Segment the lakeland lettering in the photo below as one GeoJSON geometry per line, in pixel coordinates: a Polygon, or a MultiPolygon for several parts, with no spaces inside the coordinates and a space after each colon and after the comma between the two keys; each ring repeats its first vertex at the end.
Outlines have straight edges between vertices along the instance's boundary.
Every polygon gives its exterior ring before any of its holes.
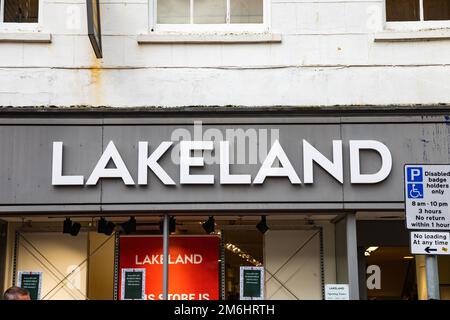
{"type": "MultiPolygon", "coordinates": [[[[201,264],[203,260],[202,255],[198,254],[182,255],[180,254],[174,257],[169,254],[168,259],[169,264],[201,264]]],[[[163,264],[163,255],[157,255],[145,255],[143,258],[138,255],[135,256],[135,265],[143,265],[147,264],[151,265],[156,264],[163,264]]]]}
{"type": "MultiPolygon", "coordinates": [[[[342,184],[344,183],[343,154],[343,145],[342,140],[332,140],[332,160],[328,159],[306,140],[302,140],[302,152],[290,159],[277,139],[275,140],[270,150],[259,168],[255,177],[247,173],[233,174],[230,163],[230,141],[220,141],[219,148],[220,160],[219,164],[220,174],[218,178],[211,174],[191,174],[191,167],[205,167],[204,156],[193,156],[192,152],[199,151],[213,152],[215,145],[213,141],[180,141],[179,184],[206,184],[213,185],[217,179],[220,184],[237,185],[263,184],[267,177],[284,177],[292,184],[314,184],[314,165],[319,166],[333,178],[342,184]],[[291,161],[303,162],[303,182],[302,182],[291,161]],[[273,163],[280,164],[274,168],[273,163]]],[[[109,142],[86,182],[84,175],[64,175],[63,171],[71,171],[70,167],[63,169],[63,142],[57,141],[53,143],[52,168],[52,185],[96,185],[100,179],[107,178],[121,179],[125,185],[136,185],[136,183],[113,141],[109,142]],[[108,168],[108,162],[115,164],[115,168],[108,168]]],[[[392,168],[392,157],[390,151],[383,143],[373,140],[349,140],[348,144],[350,173],[349,178],[351,184],[373,184],[381,182],[389,176],[392,168]],[[381,165],[375,173],[361,173],[360,154],[361,150],[371,150],[379,154],[381,158],[381,165]]],[[[169,141],[162,141],[149,156],[149,141],[139,141],[137,151],[137,185],[144,185],[148,185],[148,172],[150,171],[166,185],[176,185],[176,183],[158,162],[161,158],[175,142],[169,141]]]]}

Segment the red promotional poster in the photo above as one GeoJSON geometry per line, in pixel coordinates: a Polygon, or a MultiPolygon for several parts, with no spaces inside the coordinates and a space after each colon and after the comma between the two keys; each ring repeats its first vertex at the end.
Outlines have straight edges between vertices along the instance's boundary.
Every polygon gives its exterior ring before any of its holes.
{"type": "MultiPolygon", "coordinates": [[[[219,246],[220,238],[216,236],[171,236],[169,243],[169,300],[219,300],[219,246]]],[[[122,296],[122,270],[145,269],[145,274],[143,278],[145,285],[142,289],[145,294],[145,298],[149,300],[162,300],[163,268],[163,236],[121,236],[119,254],[119,300],[122,296]]]]}

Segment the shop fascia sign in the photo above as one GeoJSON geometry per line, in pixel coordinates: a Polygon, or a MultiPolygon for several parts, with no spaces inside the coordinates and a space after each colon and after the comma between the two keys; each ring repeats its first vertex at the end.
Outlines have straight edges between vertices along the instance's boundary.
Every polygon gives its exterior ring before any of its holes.
{"type": "MultiPolygon", "coordinates": [[[[219,145],[220,159],[219,164],[220,170],[219,183],[226,185],[242,185],[249,184],[262,185],[267,177],[285,177],[293,184],[314,184],[313,164],[316,163],[343,185],[343,145],[342,140],[332,140],[333,159],[329,160],[312,145],[307,141],[303,139],[303,182],[302,182],[279,141],[275,140],[254,178],[249,174],[230,174],[230,141],[220,141],[219,145]],[[275,160],[279,163],[279,167],[272,167],[275,160]]],[[[150,170],[166,185],[176,185],[176,183],[158,162],[165,153],[173,146],[174,142],[170,141],[163,141],[149,156],[149,143],[145,141],[138,141],[138,176],[136,182],[132,177],[114,142],[110,141],[99,159],[92,172],[85,183],[85,177],[81,175],[64,175],[63,160],[63,142],[56,140],[53,144],[52,167],[52,185],[58,186],[67,185],[96,185],[102,178],[113,178],[122,179],[125,185],[148,185],[148,171],[150,170]],[[106,167],[111,160],[115,164],[115,168],[106,167]]],[[[377,140],[349,140],[350,172],[350,183],[355,184],[374,184],[383,181],[390,174],[392,166],[392,156],[387,146],[377,140]],[[360,171],[360,154],[361,150],[371,150],[377,152],[381,158],[381,166],[377,172],[368,174],[360,171]]],[[[215,175],[205,174],[191,174],[189,170],[193,167],[202,167],[206,165],[203,156],[192,156],[191,152],[206,151],[212,151],[215,145],[213,141],[180,141],[179,176],[179,184],[186,185],[201,185],[214,184],[216,179],[215,175]]]]}

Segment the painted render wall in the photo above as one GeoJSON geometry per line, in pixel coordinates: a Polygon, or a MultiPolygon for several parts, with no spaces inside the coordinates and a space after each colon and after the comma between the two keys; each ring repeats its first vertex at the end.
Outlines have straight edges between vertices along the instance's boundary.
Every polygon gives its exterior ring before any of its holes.
{"type": "MultiPolygon", "coordinates": [[[[84,0],[41,0],[42,11],[40,32],[52,34],[52,44],[0,42],[0,106],[73,105],[126,107],[149,106],[199,106],[212,105],[269,106],[379,105],[402,104],[430,104],[447,103],[450,99],[449,81],[450,77],[450,55],[441,54],[450,50],[450,41],[374,42],[374,35],[384,29],[384,0],[270,0],[271,32],[282,36],[282,43],[208,44],[138,44],[136,35],[149,33],[149,8],[147,0],[115,0],[101,1],[104,59],[96,61],[88,39],[84,0]]],[[[11,32],[6,25],[0,25],[0,35],[11,32]]]]}

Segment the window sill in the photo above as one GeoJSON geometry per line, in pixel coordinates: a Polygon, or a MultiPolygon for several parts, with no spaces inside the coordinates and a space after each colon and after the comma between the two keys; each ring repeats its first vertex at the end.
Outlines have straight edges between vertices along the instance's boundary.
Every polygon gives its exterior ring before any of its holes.
{"type": "Polygon", "coordinates": [[[250,43],[281,43],[282,39],[281,34],[262,33],[230,34],[185,34],[177,33],[173,34],[165,33],[157,33],[153,34],[148,34],[138,35],[137,40],[138,44],[216,44],[250,43]]]}
{"type": "Polygon", "coordinates": [[[10,32],[0,31],[0,43],[51,43],[51,34],[47,33],[33,32],[10,32]]]}
{"type": "Polygon", "coordinates": [[[407,31],[402,32],[394,31],[387,31],[375,34],[374,39],[375,42],[406,42],[429,41],[433,41],[450,40],[450,29],[443,29],[439,30],[429,30],[407,31]]]}

